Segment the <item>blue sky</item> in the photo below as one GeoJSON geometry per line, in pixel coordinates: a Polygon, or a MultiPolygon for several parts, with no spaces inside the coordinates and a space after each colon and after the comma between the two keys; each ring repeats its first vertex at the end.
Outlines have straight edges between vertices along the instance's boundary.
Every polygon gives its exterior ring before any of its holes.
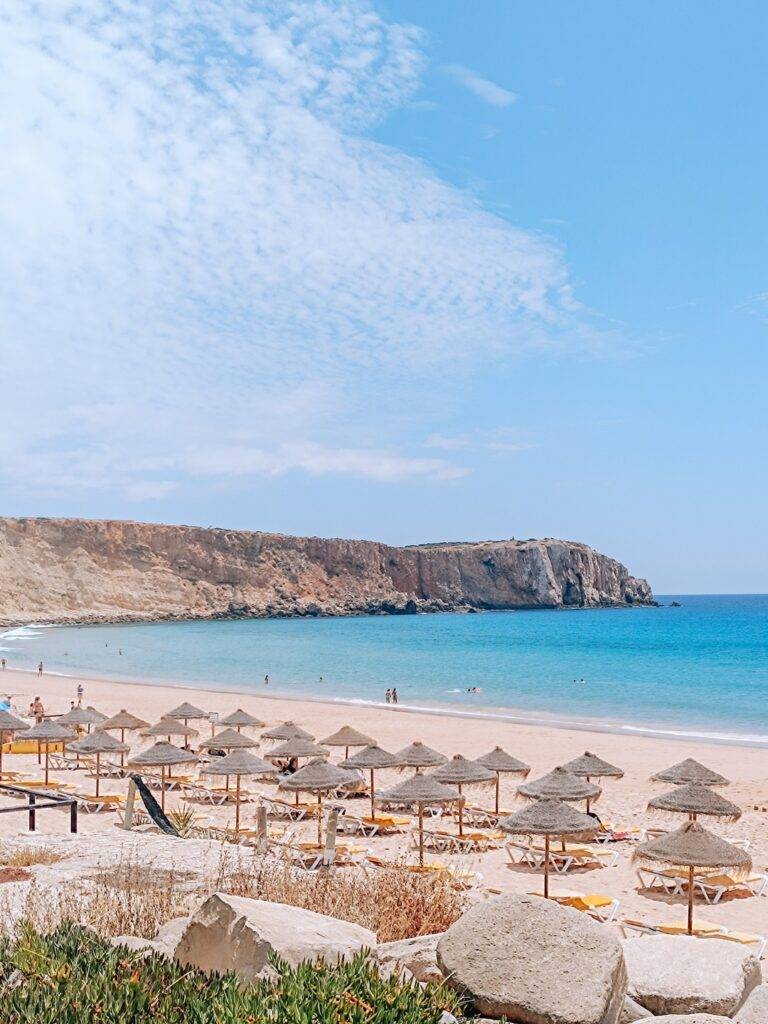
{"type": "Polygon", "coordinates": [[[4,514],[130,518],[407,542],[540,536],[585,540],[648,577],[657,592],[765,592],[768,569],[764,532],[768,301],[764,50],[768,11],[763,3],[445,2],[201,3],[136,0],[119,14],[106,0],[65,0],[36,12],[14,1],[0,12],[0,146],[0,280],[3,410],[0,419],[0,481],[4,514]]]}

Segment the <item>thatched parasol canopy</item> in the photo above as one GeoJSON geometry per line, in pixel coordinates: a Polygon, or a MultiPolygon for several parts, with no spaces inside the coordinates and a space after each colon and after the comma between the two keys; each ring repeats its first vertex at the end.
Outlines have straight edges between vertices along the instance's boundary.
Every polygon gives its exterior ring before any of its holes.
{"type": "Polygon", "coordinates": [[[238,728],[247,727],[260,728],[266,725],[264,722],[242,709],[239,708],[234,711],[220,720],[220,724],[225,726],[238,728]]]}
{"type": "Polygon", "coordinates": [[[164,717],[169,717],[184,720],[184,721],[196,719],[209,719],[209,713],[200,709],[188,702],[184,702],[165,714],[164,717]]]}
{"type": "Polygon", "coordinates": [[[500,746],[496,746],[492,751],[476,759],[478,763],[491,770],[497,773],[502,773],[519,774],[527,776],[531,769],[527,764],[509,754],[505,751],[500,746]]]}
{"type": "MultiPolygon", "coordinates": [[[[456,785],[461,798],[463,796],[461,786],[482,783],[495,782],[497,777],[494,772],[475,761],[469,760],[462,755],[458,754],[431,773],[431,777],[441,782],[456,785]]],[[[459,812],[458,825],[459,837],[463,836],[463,798],[459,802],[459,812]]]]}
{"type": "Polygon", "coordinates": [[[172,767],[180,764],[196,762],[198,757],[193,753],[180,748],[167,741],[160,740],[150,747],[132,757],[129,762],[132,765],[143,767],[172,767]]]}
{"type": "Polygon", "coordinates": [[[67,712],[57,717],[55,722],[72,727],[85,726],[89,726],[102,723],[102,719],[98,712],[89,711],[88,709],[76,706],[72,708],[67,712]]]}
{"type": "Polygon", "coordinates": [[[0,732],[15,732],[30,729],[29,724],[9,712],[4,710],[0,710],[0,732]]]}
{"type": "Polygon", "coordinates": [[[31,728],[28,723],[18,718],[9,712],[4,710],[0,710],[0,779],[2,779],[2,766],[3,744],[5,734],[10,734],[31,728]]]}
{"type": "Polygon", "coordinates": [[[49,779],[49,753],[48,744],[57,742],[66,743],[76,738],[74,732],[65,725],[59,724],[59,721],[46,720],[29,728],[25,734],[25,739],[31,739],[38,742],[38,755],[44,743],[44,781],[47,786],[49,779]]]}
{"type": "Polygon", "coordinates": [[[119,753],[128,751],[129,747],[106,731],[100,729],[70,743],[69,749],[81,754],[119,753]]]}
{"type": "Polygon", "coordinates": [[[336,746],[345,748],[345,757],[349,757],[349,747],[364,747],[375,744],[375,740],[348,725],[344,725],[334,733],[319,742],[326,746],[336,746]]]}
{"type": "Polygon", "coordinates": [[[687,868],[688,908],[688,934],[693,934],[693,903],[695,873],[700,872],[728,870],[729,876],[737,880],[748,875],[752,867],[752,860],[745,851],[708,831],[697,821],[687,821],[677,830],[667,833],[637,847],[634,853],[636,859],[663,865],[679,872],[682,867],[687,868]]]}
{"type": "Polygon", "coordinates": [[[270,759],[287,759],[312,757],[313,758],[323,758],[328,756],[329,751],[310,740],[297,737],[288,740],[268,751],[265,756],[270,759]]]}
{"type": "Polygon", "coordinates": [[[691,783],[651,799],[648,804],[648,809],[660,810],[671,813],[687,813],[693,821],[700,815],[715,817],[731,822],[738,821],[742,813],[738,805],[720,795],[710,787],[692,783],[691,783]]]}
{"type": "Polygon", "coordinates": [[[208,749],[218,749],[229,750],[251,748],[259,745],[259,740],[243,734],[232,728],[226,728],[221,732],[199,744],[201,748],[208,749]]]}
{"type": "Polygon", "coordinates": [[[167,716],[160,719],[160,721],[143,731],[142,735],[151,737],[154,736],[181,736],[186,738],[197,735],[197,730],[172,717],[167,716]]]}
{"type": "Polygon", "coordinates": [[[295,792],[314,792],[317,796],[317,827],[318,845],[322,840],[322,793],[359,782],[359,776],[354,772],[334,765],[325,760],[319,758],[310,762],[290,776],[280,780],[278,788],[295,792]]]}
{"type": "Polygon", "coordinates": [[[314,741],[314,736],[291,721],[287,721],[278,725],[272,727],[266,730],[261,734],[263,738],[284,741],[291,739],[298,738],[304,739],[310,741],[314,741]]]}
{"type": "Polygon", "coordinates": [[[222,758],[218,758],[200,769],[203,774],[227,776],[227,783],[230,776],[234,776],[236,780],[235,787],[235,833],[239,832],[241,797],[241,778],[247,776],[258,776],[273,775],[277,773],[275,766],[254,755],[243,749],[237,749],[222,758]]]}
{"type": "Polygon", "coordinates": [[[587,751],[582,755],[563,765],[564,769],[577,776],[589,779],[594,778],[622,778],[624,774],[623,770],[613,765],[594,754],[587,751]]]}
{"type": "Polygon", "coordinates": [[[691,757],[653,775],[652,781],[666,782],[676,785],[683,785],[691,783],[707,786],[722,786],[730,784],[730,780],[705,766],[691,757]]]}
{"type": "Polygon", "coordinates": [[[374,743],[365,747],[353,755],[340,762],[340,767],[361,770],[368,770],[370,774],[370,790],[371,818],[375,820],[375,770],[399,767],[400,763],[395,755],[384,750],[374,743]]]}
{"type": "Polygon", "coordinates": [[[599,826],[593,817],[576,810],[560,800],[554,799],[542,799],[534,802],[517,813],[501,819],[498,824],[501,830],[515,835],[539,835],[545,837],[544,863],[544,897],[549,898],[550,839],[554,836],[562,838],[596,831],[599,826]]]}
{"type": "Polygon", "coordinates": [[[118,729],[125,731],[135,730],[149,727],[149,723],[123,709],[111,717],[104,720],[100,727],[105,730],[118,729]]]}
{"type": "Polygon", "coordinates": [[[101,728],[92,732],[80,739],[76,740],[69,745],[69,749],[78,754],[95,755],[95,795],[99,797],[100,781],[100,757],[102,753],[119,753],[123,756],[129,751],[130,747],[101,728]]]}
{"type": "Polygon", "coordinates": [[[418,809],[419,845],[419,864],[423,865],[424,860],[423,827],[424,806],[429,805],[451,803],[461,799],[458,790],[444,784],[433,777],[418,773],[382,794],[379,799],[383,804],[416,804],[418,809]]]}
{"type": "Polygon", "coordinates": [[[534,781],[523,783],[517,790],[518,794],[528,799],[553,799],[572,802],[588,801],[587,805],[589,809],[589,802],[597,799],[602,792],[599,786],[582,779],[559,767],[534,781]]]}
{"type": "Polygon", "coordinates": [[[87,705],[86,710],[94,715],[96,724],[105,722],[108,716],[99,711],[91,705],[87,705]]]}
{"type": "Polygon", "coordinates": [[[445,755],[428,747],[421,741],[415,741],[394,754],[402,767],[410,767],[419,770],[423,768],[437,767],[446,763],[448,759],[445,755]]]}

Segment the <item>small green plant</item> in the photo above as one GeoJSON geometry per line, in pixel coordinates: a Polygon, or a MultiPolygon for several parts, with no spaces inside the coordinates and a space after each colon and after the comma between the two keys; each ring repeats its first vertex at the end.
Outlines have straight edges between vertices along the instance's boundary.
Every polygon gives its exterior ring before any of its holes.
{"type": "Polygon", "coordinates": [[[174,826],[181,837],[185,838],[195,832],[199,827],[203,819],[196,813],[195,809],[186,804],[169,812],[167,816],[172,825],[174,826]]]}
{"type": "Polygon", "coordinates": [[[459,1017],[460,1009],[456,995],[442,986],[422,986],[395,978],[383,979],[364,954],[347,963],[289,966],[274,959],[274,978],[246,985],[231,974],[207,977],[197,970],[182,967],[157,955],[144,959],[123,947],[115,947],[78,927],[67,923],[45,937],[28,925],[21,926],[15,941],[0,941],[0,996],[3,1024],[188,1024],[412,1024],[437,1024],[445,1010],[459,1017]]]}

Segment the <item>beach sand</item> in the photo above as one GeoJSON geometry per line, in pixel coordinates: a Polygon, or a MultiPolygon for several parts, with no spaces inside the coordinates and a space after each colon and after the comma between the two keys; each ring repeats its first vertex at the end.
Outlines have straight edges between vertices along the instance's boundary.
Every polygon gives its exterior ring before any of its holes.
{"type": "MultiPolygon", "coordinates": [[[[592,734],[583,730],[456,717],[437,713],[412,713],[403,708],[340,705],[333,702],[287,700],[274,695],[241,694],[203,688],[87,679],[83,703],[110,715],[124,708],[153,723],[182,700],[223,716],[240,706],[270,724],[291,719],[320,739],[347,723],[375,738],[382,747],[394,752],[417,738],[449,756],[458,752],[473,759],[499,745],[532,766],[531,780],[588,749],[625,770],[623,780],[606,780],[596,810],[601,818],[618,826],[651,825],[672,829],[683,820],[646,812],[647,799],[673,787],[649,782],[650,775],[687,757],[694,757],[733,781],[723,792],[744,809],[743,818],[733,825],[707,820],[703,824],[727,839],[749,839],[755,872],[768,870],[768,752],[764,749],[601,732],[592,734]]],[[[553,879],[552,892],[570,890],[611,894],[621,900],[620,916],[638,917],[655,923],[685,918],[685,899],[638,890],[631,844],[621,843],[607,847],[620,853],[618,866],[576,870],[553,879]]],[[[7,670],[0,674],[0,690],[14,694],[14,706],[25,711],[33,696],[40,694],[48,714],[66,712],[75,694],[77,679],[7,670]]],[[[504,891],[541,892],[541,874],[509,863],[504,849],[460,857],[440,855],[483,872],[484,884],[504,891]]],[[[729,897],[710,907],[697,900],[697,919],[764,934],[768,931],[768,895],[760,898],[729,897]]],[[[80,815],[82,832],[114,830],[114,814],[80,815]]],[[[42,832],[61,832],[67,827],[61,814],[40,812],[38,828],[42,832]]],[[[3,833],[18,835],[26,829],[26,814],[1,815],[3,833]]],[[[514,795],[516,780],[502,778],[502,807],[518,809],[523,805],[514,795]]],[[[375,837],[369,844],[389,856],[405,850],[405,839],[383,840],[375,837]]],[[[468,801],[492,807],[493,793],[488,787],[466,788],[468,801]]],[[[5,768],[38,771],[35,757],[9,756],[5,768]]],[[[200,812],[223,822],[232,818],[232,807],[210,809],[206,804],[200,812]]],[[[397,772],[380,772],[376,788],[385,788],[403,779],[397,772]]],[[[125,791],[126,782],[108,780],[104,791],[125,791]]],[[[134,753],[149,742],[129,733],[134,753]]],[[[52,775],[70,783],[75,773],[61,772],[52,775]]],[[[343,751],[332,750],[332,760],[343,758],[343,751]]],[[[201,734],[208,735],[209,724],[201,723],[201,734]]],[[[77,783],[93,786],[78,773],[77,783]]],[[[252,804],[245,812],[247,822],[253,815],[252,804]]],[[[173,793],[171,807],[179,801],[173,793]]]]}

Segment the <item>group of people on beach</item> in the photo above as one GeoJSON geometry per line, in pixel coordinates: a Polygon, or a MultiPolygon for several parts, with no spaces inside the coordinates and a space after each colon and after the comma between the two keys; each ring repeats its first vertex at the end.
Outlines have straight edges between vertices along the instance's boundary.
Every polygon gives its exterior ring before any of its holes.
{"type": "Polygon", "coordinates": [[[385,698],[385,702],[388,704],[397,704],[399,700],[397,690],[396,688],[386,689],[385,698]]]}

